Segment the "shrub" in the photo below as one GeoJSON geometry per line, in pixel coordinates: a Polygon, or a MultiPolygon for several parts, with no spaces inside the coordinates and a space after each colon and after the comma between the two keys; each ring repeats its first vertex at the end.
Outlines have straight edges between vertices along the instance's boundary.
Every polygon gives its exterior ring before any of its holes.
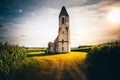
{"type": "Polygon", "coordinates": [[[120,41],[116,41],[116,42],[107,43],[105,44],[99,45],[93,48],[88,54],[86,60],[87,65],[88,63],[88,67],[86,73],[87,71],[88,80],[120,80],[119,74],[120,70],[120,61],[119,63],[120,59],[120,41]]]}
{"type": "Polygon", "coordinates": [[[9,74],[12,75],[12,73],[17,66],[26,56],[25,51],[23,47],[20,47],[16,45],[9,45],[8,43],[2,44],[4,43],[0,43],[0,78],[4,80],[7,79],[4,77],[9,77],[9,74]]]}
{"type": "Polygon", "coordinates": [[[46,48],[33,48],[27,47],[24,49],[28,52],[26,53],[33,52],[45,52],[46,50],[46,48]]]}
{"type": "Polygon", "coordinates": [[[92,49],[90,47],[86,47],[84,48],[74,48],[70,50],[73,52],[88,52],[92,49]]]}

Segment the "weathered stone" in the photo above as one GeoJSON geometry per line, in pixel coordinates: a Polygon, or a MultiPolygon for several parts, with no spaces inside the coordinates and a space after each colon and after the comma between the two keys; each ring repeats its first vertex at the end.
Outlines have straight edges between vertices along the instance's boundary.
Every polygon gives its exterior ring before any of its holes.
{"type": "Polygon", "coordinates": [[[58,35],[56,39],[55,38],[54,43],[50,42],[49,41],[47,52],[50,53],[66,53],[71,51],[70,48],[70,35],[69,20],[69,16],[64,6],[63,6],[61,11],[59,15],[59,26],[58,35]]]}

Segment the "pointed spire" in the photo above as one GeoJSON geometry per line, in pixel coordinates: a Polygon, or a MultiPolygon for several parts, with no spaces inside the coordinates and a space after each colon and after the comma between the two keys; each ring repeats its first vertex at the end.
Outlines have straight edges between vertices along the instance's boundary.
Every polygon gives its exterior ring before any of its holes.
{"type": "Polygon", "coordinates": [[[69,16],[66,10],[65,6],[63,6],[59,15],[60,16],[69,16]]]}

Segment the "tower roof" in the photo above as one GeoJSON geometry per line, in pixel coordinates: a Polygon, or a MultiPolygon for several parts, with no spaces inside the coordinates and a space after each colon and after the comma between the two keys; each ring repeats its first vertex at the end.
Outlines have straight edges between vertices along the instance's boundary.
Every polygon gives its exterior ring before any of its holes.
{"type": "Polygon", "coordinates": [[[69,16],[66,10],[65,6],[63,6],[59,15],[60,16],[69,16]]]}

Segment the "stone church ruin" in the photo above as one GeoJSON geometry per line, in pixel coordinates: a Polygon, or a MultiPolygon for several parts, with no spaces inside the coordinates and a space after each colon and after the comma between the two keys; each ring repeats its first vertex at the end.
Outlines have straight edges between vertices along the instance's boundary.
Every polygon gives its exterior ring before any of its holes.
{"type": "Polygon", "coordinates": [[[50,42],[49,41],[48,46],[47,53],[67,53],[71,51],[70,48],[70,34],[69,19],[69,14],[67,12],[65,7],[63,6],[59,15],[59,26],[58,35],[54,41],[54,43],[50,42]]]}

